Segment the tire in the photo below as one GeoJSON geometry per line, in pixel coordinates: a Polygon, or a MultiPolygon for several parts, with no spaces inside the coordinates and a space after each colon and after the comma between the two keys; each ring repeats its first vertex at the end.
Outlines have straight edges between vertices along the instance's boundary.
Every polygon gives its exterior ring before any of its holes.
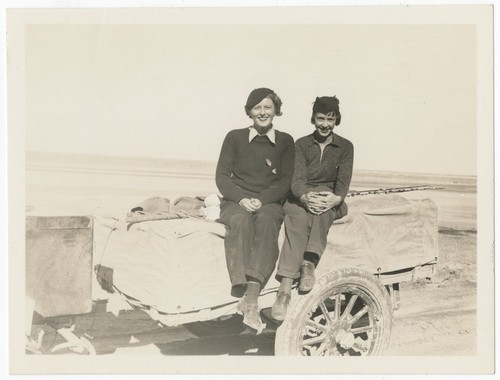
{"type": "Polygon", "coordinates": [[[195,336],[201,337],[212,336],[233,335],[238,334],[244,331],[246,327],[243,323],[243,316],[237,314],[226,316],[214,320],[194,322],[182,325],[195,336]]]}
{"type": "Polygon", "coordinates": [[[298,298],[290,305],[287,317],[277,331],[275,345],[275,355],[330,356],[363,356],[376,355],[387,349],[389,343],[393,318],[393,310],[389,295],[382,283],[374,276],[368,272],[356,269],[341,269],[329,273],[318,280],[311,292],[298,298]]]}

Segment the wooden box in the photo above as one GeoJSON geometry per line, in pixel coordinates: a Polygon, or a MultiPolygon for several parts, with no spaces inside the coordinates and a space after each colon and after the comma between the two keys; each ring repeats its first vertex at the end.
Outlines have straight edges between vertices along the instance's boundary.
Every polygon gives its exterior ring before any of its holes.
{"type": "Polygon", "coordinates": [[[88,216],[67,216],[49,217],[27,216],[26,221],[26,295],[34,300],[35,311],[43,317],[81,314],[90,312],[92,308],[92,262],[93,240],[93,218],[88,216]]]}

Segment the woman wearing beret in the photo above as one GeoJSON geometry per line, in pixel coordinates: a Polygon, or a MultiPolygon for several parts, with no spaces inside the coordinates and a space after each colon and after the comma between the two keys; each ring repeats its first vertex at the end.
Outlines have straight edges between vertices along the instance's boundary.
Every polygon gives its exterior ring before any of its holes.
{"type": "Polygon", "coordinates": [[[326,246],[328,233],[333,221],[347,215],[347,206],[344,201],[348,191],[352,175],[353,159],[353,146],[351,142],[333,132],[334,127],[340,125],[341,117],[339,106],[339,100],[335,97],[317,97],[313,105],[311,121],[315,128],[314,132],[297,140],[295,150],[295,165],[291,188],[292,194],[284,204],[285,216],[284,222],[286,235],[281,251],[277,272],[277,277],[281,282],[277,297],[272,309],[272,317],[279,321],[284,319],[290,298],[292,281],[300,277],[299,290],[303,292],[311,291],[315,281],[314,271],[326,246]]]}
{"type": "Polygon", "coordinates": [[[274,129],[273,118],[281,115],[281,100],[273,90],[266,88],[259,88],[251,91],[245,106],[246,113],[254,123],[249,127],[230,131],[226,136],[222,146],[216,172],[216,183],[222,195],[220,221],[227,226],[225,241],[226,260],[232,287],[232,296],[243,297],[238,304],[238,311],[244,315],[244,323],[259,333],[263,328],[258,303],[258,296],[274,270],[279,253],[278,235],[284,217],[283,204],[289,193],[294,167],[294,140],[289,134],[274,129]]]}

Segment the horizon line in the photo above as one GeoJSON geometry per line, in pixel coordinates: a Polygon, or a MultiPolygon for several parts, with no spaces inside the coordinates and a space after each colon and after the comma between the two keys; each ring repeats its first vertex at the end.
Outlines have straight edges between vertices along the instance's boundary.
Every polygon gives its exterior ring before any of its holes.
{"type": "MultiPolygon", "coordinates": [[[[42,155],[55,157],[70,156],[83,158],[87,158],[91,157],[95,159],[115,159],[119,161],[134,160],[139,160],[145,162],[150,161],[154,161],[166,163],[168,162],[197,164],[202,163],[215,166],[218,161],[190,159],[168,158],[145,156],[135,156],[113,155],[100,154],[82,153],[56,152],[42,151],[25,151],[26,155],[26,170],[46,170],[67,171],[68,166],[72,166],[74,165],[60,166],[49,168],[45,167],[42,165],[34,165],[28,164],[29,159],[28,155],[42,155]]],[[[378,173],[383,172],[395,174],[409,175],[414,174],[430,176],[437,176],[477,178],[477,174],[460,174],[438,173],[407,171],[401,171],[382,169],[368,169],[354,168],[353,173],[359,172],[370,173],[378,173]]],[[[163,173],[163,171],[148,170],[150,175],[159,174],[163,173]]],[[[128,169],[129,172],[136,172],[138,170],[128,169]]]]}

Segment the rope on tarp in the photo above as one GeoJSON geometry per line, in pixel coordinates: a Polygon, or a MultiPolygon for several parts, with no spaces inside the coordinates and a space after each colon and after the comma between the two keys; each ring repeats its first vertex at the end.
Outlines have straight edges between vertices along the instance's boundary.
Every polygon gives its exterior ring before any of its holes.
{"type": "Polygon", "coordinates": [[[401,187],[385,188],[365,190],[358,191],[354,190],[349,191],[346,197],[363,196],[368,195],[397,193],[413,191],[432,190],[440,190],[444,187],[435,187],[428,185],[421,185],[419,186],[409,186],[401,187]]]}
{"type": "MultiPolygon", "coordinates": [[[[180,219],[187,218],[206,221],[207,222],[214,222],[211,220],[207,220],[199,209],[193,210],[174,210],[150,213],[142,211],[132,211],[128,213],[125,220],[128,224],[128,229],[132,225],[136,223],[148,221],[180,219]]],[[[348,192],[347,197],[361,196],[379,194],[385,194],[427,190],[437,190],[444,189],[441,187],[433,187],[429,185],[422,185],[418,186],[411,186],[387,188],[383,188],[357,191],[355,189],[348,192]]]]}
{"type": "Polygon", "coordinates": [[[127,226],[127,232],[133,224],[144,222],[151,221],[171,220],[178,219],[187,219],[202,220],[200,221],[215,223],[215,221],[209,220],[202,216],[199,209],[197,210],[184,210],[170,211],[150,213],[140,212],[129,212],[124,220],[128,223],[127,226]]]}
{"type": "Polygon", "coordinates": [[[135,223],[145,221],[178,219],[187,218],[204,219],[199,209],[195,210],[186,210],[166,211],[162,212],[148,213],[140,211],[129,212],[125,220],[128,223],[135,223]]]}

